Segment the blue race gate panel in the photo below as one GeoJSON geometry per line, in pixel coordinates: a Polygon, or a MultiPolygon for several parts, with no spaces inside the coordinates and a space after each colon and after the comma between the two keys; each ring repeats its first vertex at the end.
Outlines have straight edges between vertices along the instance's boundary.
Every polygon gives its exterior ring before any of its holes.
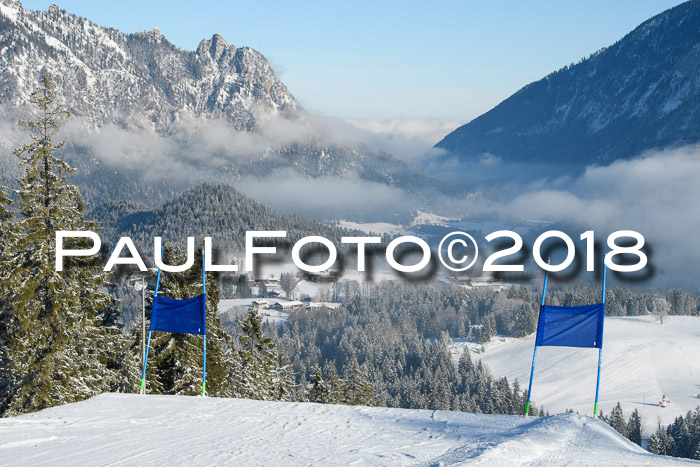
{"type": "Polygon", "coordinates": [[[206,294],[201,295],[185,300],[177,300],[159,296],[154,297],[151,319],[150,331],[163,331],[176,333],[195,334],[203,335],[206,334],[205,321],[205,306],[206,294]]]}
{"type": "Polygon", "coordinates": [[[536,340],[536,346],[561,346],[595,348],[602,348],[603,338],[603,325],[606,305],[602,304],[579,306],[559,306],[541,305],[536,340]]]}

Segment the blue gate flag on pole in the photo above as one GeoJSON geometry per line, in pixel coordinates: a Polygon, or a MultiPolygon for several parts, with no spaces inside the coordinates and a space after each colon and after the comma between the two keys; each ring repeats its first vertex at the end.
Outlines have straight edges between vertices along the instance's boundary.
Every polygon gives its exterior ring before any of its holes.
{"type": "MultiPolygon", "coordinates": [[[[151,315],[151,319],[141,380],[140,393],[145,394],[146,371],[152,331],[161,331],[179,333],[203,335],[203,360],[202,383],[202,396],[206,396],[206,274],[205,249],[202,247],[202,294],[192,298],[179,300],[158,296],[161,273],[160,267],[158,271],[155,292],[151,315]]],[[[161,248],[161,258],[163,252],[161,248]]]]}
{"type": "Polygon", "coordinates": [[[206,334],[205,320],[205,308],[206,294],[203,294],[189,299],[181,300],[176,300],[161,296],[155,296],[152,309],[150,331],[163,331],[176,333],[195,334],[203,335],[206,334]]]}
{"type": "Polygon", "coordinates": [[[602,348],[603,340],[603,327],[605,311],[604,303],[580,306],[559,306],[541,305],[536,338],[536,346],[560,346],[594,348],[602,348]]]}
{"type": "MultiPolygon", "coordinates": [[[[606,285],[606,265],[604,256],[603,261],[602,302],[598,304],[578,306],[555,306],[545,305],[545,300],[547,288],[548,269],[546,268],[539,316],[525,409],[526,418],[529,413],[538,346],[560,346],[590,348],[598,348],[599,352],[593,417],[597,417],[601,374],[606,285]]],[[[547,264],[551,262],[548,257],[547,264]]]]}

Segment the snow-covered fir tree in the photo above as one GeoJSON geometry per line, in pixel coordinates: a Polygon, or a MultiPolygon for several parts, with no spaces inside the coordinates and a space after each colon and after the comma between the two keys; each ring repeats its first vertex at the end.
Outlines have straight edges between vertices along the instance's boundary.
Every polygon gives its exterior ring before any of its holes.
{"type": "Polygon", "coordinates": [[[250,287],[248,278],[246,274],[241,274],[238,279],[236,285],[236,296],[239,298],[249,298],[253,296],[250,287]]]}
{"type": "MultiPolygon", "coordinates": [[[[10,220],[12,219],[13,215],[11,211],[10,212],[11,201],[9,197],[7,188],[2,184],[2,180],[0,178],[0,248],[3,248],[5,244],[5,238],[9,233],[11,226],[10,220]]],[[[3,252],[0,249],[0,254],[3,252]]]]}
{"type": "Polygon", "coordinates": [[[649,439],[648,448],[651,452],[661,455],[670,455],[672,446],[674,442],[673,438],[668,434],[666,429],[662,427],[660,423],[659,424],[657,430],[649,439]]]}
{"type": "Polygon", "coordinates": [[[650,438],[648,448],[654,453],[700,460],[700,406],[692,411],[688,411],[685,415],[681,415],[675,418],[674,422],[665,428],[659,424],[656,432],[650,438]]]}
{"type": "Polygon", "coordinates": [[[493,315],[489,315],[484,318],[481,330],[479,337],[481,343],[487,343],[495,336],[497,331],[495,321],[493,315]]]}
{"type": "Polygon", "coordinates": [[[326,388],[325,399],[319,402],[335,404],[340,404],[344,402],[347,385],[346,381],[339,376],[336,368],[332,361],[328,361],[324,367],[324,371],[326,384],[326,388]]]}
{"type": "Polygon", "coordinates": [[[635,409],[632,413],[627,423],[627,436],[629,440],[640,446],[642,445],[642,420],[638,409],[635,409]]]}
{"type": "Polygon", "coordinates": [[[307,401],[322,403],[326,401],[328,391],[328,387],[324,379],[321,368],[316,364],[312,370],[310,380],[307,386],[306,397],[307,401]]]}
{"type": "Polygon", "coordinates": [[[273,379],[273,400],[288,401],[294,400],[296,386],[294,381],[296,377],[289,361],[288,357],[277,349],[275,354],[276,360],[275,376],[273,379]]]}
{"type": "MultiPolygon", "coordinates": [[[[11,314],[9,309],[6,305],[8,304],[8,298],[5,293],[0,292],[0,415],[4,412],[9,401],[9,394],[11,393],[14,379],[11,374],[9,355],[7,347],[9,340],[9,336],[8,332],[12,321],[10,318],[11,314]]],[[[11,204],[10,200],[7,194],[7,190],[0,182],[0,264],[4,264],[6,246],[9,244],[11,224],[10,221],[13,216],[9,208],[11,204]]],[[[4,275],[0,270],[0,279],[4,275]]]]}
{"type": "Polygon", "coordinates": [[[614,429],[627,438],[627,424],[624,417],[623,411],[619,402],[618,402],[611,412],[608,422],[614,429]]]}
{"type": "MultiPolygon", "coordinates": [[[[608,424],[621,434],[636,444],[641,446],[642,440],[642,420],[639,412],[636,408],[625,422],[625,416],[619,401],[612,410],[609,417],[602,413],[600,415],[600,419],[608,424]]],[[[663,434],[663,439],[659,438],[659,434],[657,431],[656,438],[652,437],[656,445],[666,453],[666,445],[668,441],[663,434]]],[[[652,452],[661,453],[653,450],[654,448],[650,439],[649,447],[652,452]]]]}
{"type": "Polygon", "coordinates": [[[259,313],[257,306],[251,305],[241,323],[240,346],[240,352],[242,364],[242,376],[240,389],[243,397],[265,400],[282,400],[290,398],[294,377],[288,370],[288,363],[286,358],[279,354],[271,338],[265,335],[263,331],[262,317],[259,313]]]}
{"type": "Polygon", "coordinates": [[[377,405],[374,399],[374,389],[366,376],[365,372],[360,366],[354,355],[344,372],[346,376],[346,389],[344,402],[349,405],[377,405]]]}
{"type": "MultiPolygon", "coordinates": [[[[83,216],[84,201],[77,187],[68,183],[66,178],[74,171],[58,154],[64,143],[54,144],[52,138],[58,130],[60,121],[68,115],[57,102],[56,93],[48,75],[45,71],[40,78],[40,85],[31,95],[30,102],[36,106],[37,114],[34,120],[19,121],[31,134],[31,142],[14,151],[24,172],[17,193],[17,220],[11,225],[12,235],[6,235],[3,240],[2,288],[4,340],[11,374],[10,391],[5,394],[5,414],[17,414],[84,399],[100,392],[119,389],[119,356],[123,341],[115,324],[118,312],[113,297],[104,290],[109,276],[98,267],[96,257],[74,258],[65,264],[62,273],[55,270],[55,235],[57,230],[99,230],[96,223],[86,221],[83,216]]],[[[87,248],[91,246],[89,240],[74,241],[69,248],[87,248]]]]}

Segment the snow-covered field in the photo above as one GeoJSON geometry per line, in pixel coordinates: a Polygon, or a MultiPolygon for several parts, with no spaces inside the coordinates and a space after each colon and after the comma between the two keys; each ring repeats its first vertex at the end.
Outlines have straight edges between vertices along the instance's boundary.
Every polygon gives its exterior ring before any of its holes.
{"type": "Polygon", "coordinates": [[[411,223],[411,226],[424,225],[426,224],[431,225],[448,226],[450,222],[456,222],[460,219],[455,219],[438,215],[436,214],[423,212],[419,210],[414,218],[411,223]]]}
{"type": "MultiPolygon", "coordinates": [[[[655,431],[658,418],[665,425],[670,424],[675,417],[700,405],[700,357],[700,317],[669,316],[663,324],[658,324],[652,316],[639,317],[614,317],[605,319],[603,358],[600,395],[600,407],[607,414],[619,400],[627,416],[636,407],[643,417],[646,437],[655,431]],[[664,393],[672,400],[669,407],[661,408],[657,405],[664,393]]],[[[557,347],[541,347],[538,351],[532,394],[532,398],[552,413],[563,412],[570,407],[582,414],[592,415],[595,390],[598,350],[557,347]]],[[[494,376],[507,376],[510,382],[517,377],[523,388],[527,387],[531,365],[535,334],[521,339],[497,337],[486,345],[484,354],[471,353],[473,359],[481,359],[491,370],[494,376]]],[[[481,347],[458,341],[453,348],[453,357],[458,358],[463,346],[481,347]]]]}
{"type": "Polygon", "coordinates": [[[338,221],[338,226],[346,229],[362,231],[367,234],[380,235],[402,235],[406,233],[406,229],[399,225],[384,222],[366,223],[361,223],[345,220],[338,221]]]}
{"type": "Polygon", "coordinates": [[[566,414],[545,418],[468,414],[457,412],[338,406],[303,403],[266,402],[246,400],[168,396],[145,396],[125,394],[105,394],[89,400],[14,418],[0,419],[0,462],[4,465],[401,465],[429,464],[434,465],[465,464],[498,465],[679,465],[690,461],[651,455],[623,438],[602,422],[578,415],[566,414]]]}

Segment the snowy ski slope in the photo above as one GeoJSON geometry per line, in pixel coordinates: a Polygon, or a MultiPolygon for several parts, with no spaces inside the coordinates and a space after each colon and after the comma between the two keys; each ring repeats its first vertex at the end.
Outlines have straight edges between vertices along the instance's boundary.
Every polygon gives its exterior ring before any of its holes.
{"type": "Polygon", "coordinates": [[[0,419],[0,463],[4,465],[359,465],[471,464],[492,465],[680,465],[691,461],[654,456],[623,438],[602,422],[574,414],[564,414],[546,418],[468,414],[456,412],[339,406],[304,403],[263,402],[250,400],[120,394],[105,394],[83,402],[62,406],[14,418],[0,419]]]}
{"type": "MultiPolygon", "coordinates": [[[[658,418],[665,425],[670,424],[676,416],[696,408],[700,403],[697,396],[700,391],[700,317],[669,316],[663,324],[658,324],[652,316],[605,318],[603,361],[601,381],[600,407],[607,414],[619,400],[626,415],[636,408],[640,410],[644,423],[646,437],[656,430],[658,418]],[[669,408],[661,408],[657,405],[664,393],[672,400],[669,408]]],[[[542,404],[552,413],[564,412],[569,407],[583,414],[592,415],[595,389],[598,350],[555,347],[541,347],[538,351],[532,396],[538,405],[542,404]]],[[[497,377],[507,376],[510,382],[517,378],[523,388],[527,387],[531,365],[535,334],[521,339],[497,337],[486,345],[484,354],[471,353],[473,359],[481,359],[497,377]]],[[[456,359],[465,345],[478,346],[465,343],[454,343],[453,355],[456,359]]]]}

